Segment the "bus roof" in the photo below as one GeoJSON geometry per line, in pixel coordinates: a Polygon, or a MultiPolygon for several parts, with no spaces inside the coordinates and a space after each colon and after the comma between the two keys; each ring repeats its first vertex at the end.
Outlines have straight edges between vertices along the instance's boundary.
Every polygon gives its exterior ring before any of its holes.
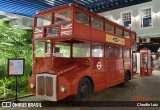
{"type": "Polygon", "coordinates": [[[117,26],[118,27],[123,28],[128,31],[130,31],[135,34],[137,33],[129,29],[123,27],[123,26],[116,23],[104,17],[97,14],[82,7],[77,5],[78,4],[69,3],[71,4],[68,4],[56,7],[41,11],[36,14],[35,17],[43,14],[49,13],[54,11],[61,10],[72,7],[72,8],[76,8],[89,14],[93,16],[95,16],[103,20],[104,21],[110,22],[112,24],[117,26]]]}

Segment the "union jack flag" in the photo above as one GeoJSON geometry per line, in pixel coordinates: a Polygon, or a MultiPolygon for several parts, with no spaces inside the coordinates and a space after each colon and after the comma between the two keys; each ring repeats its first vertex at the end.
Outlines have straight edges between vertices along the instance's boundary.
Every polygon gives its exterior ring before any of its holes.
{"type": "Polygon", "coordinates": [[[72,28],[72,23],[68,24],[63,24],[61,25],[61,29],[68,29],[72,28]]]}
{"type": "Polygon", "coordinates": [[[67,30],[69,31],[63,31],[61,32],[61,36],[71,35],[72,34],[72,30],[67,30]]]}
{"type": "Polygon", "coordinates": [[[38,33],[43,32],[43,28],[35,28],[34,33],[38,33]]]}

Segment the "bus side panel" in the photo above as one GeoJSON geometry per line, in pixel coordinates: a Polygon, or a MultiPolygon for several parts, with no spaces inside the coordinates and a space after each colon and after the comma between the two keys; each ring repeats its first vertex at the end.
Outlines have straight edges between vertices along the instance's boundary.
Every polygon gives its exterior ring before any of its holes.
{"type": "Polygon", "coordinates": [[[97,29],[92,28],[91,31],[92,29],[92,41],[101,42],[106,42],[106,38],[105,35],[106,37],[106,32],[102,31],[101,31],[97,29]]]}
{"type": "Polygon", "coordinates": [[[107,86],[111,86],[115,84],[114,83],[116,79],[116,63],[115,59],[111,58],[113,59],[106,59],[106,84],[107,86]]]}
{"type": "Polygon", "coordinates": [[[117,80],[122,79],[124,79],[124,70],[123,63],[123,59],[117,59],[116,62],[116,78],[117,80]]]}
{"type": "Polygon", "coordinates": [[[125,39],[125,45],[128,47],[132,47],[132,40],[128,39],[125,39]]]}
{"type": "Polygon", "coordinates": [[[105,69],[105,62],[104,58],[93,58],[92,61],[92,76],[95,88],[95,91],[97,91],[105,88],[106,84],[106,80],[105,76],[106,78],[105,69]],[[99,70],[98,67],[99,69],[98,65],[100,62],[102,66],[101,66],[99,70]]]}
{"type": "Polygon", "coordinates": [[[74,35],[72,35],[76,38],[78,38],[86,40],[91,40],[91,32],[90,27],[80,23],[74,22],[74,35]]]}

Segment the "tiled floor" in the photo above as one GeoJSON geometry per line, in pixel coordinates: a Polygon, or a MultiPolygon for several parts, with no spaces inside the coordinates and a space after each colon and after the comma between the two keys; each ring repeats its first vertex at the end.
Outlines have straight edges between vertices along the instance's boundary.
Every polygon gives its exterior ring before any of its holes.
{"type": "MultiPolygon", "coordinates": [[[[115,86],[115,87],[108,88],[99,92],[95,93],[94,94],[90,100],[93,101],[130,101],[136,96],[140,96],[148,98],[160,98],[160,71],[154,71],[152,76],[148,76],[142,77],[138,75],[136,75],[136,78],[131,81],[130,82],[129,86],[123,88],[115,86]]],[[[160,110],[160,108],[145,108],[141,107],[141,108],[136,107],[132,108],[126,107],[105,107],[57,107],[49,108],[45,107],[47,108],[16,108],[16,110],[95,110],[99,109],[104,110],[160,110]]],[[[22,101],[38,101],[40,100],[33,96],[31,97],[19,99],[22,101]]],[[[0,110],[15,110],[15,108],[0,108],[0,110]]]]}

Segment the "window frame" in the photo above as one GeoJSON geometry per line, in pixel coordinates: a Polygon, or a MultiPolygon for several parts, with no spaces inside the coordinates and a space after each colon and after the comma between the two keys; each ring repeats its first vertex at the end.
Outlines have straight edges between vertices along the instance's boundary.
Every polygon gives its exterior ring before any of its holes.
{"type": "MultiPolygon", "coordinates": [[[[62,42],[58,42],[56,43],[55,41],[54,46],[53,46],[53,52],[52,53],[53,55],[52,56],[56,58],[71,58],[71,46],[70,43],[62,43],[62,42]],[[68,57],[65,56],[65,57],[64,56],[55,56],[56,53],[55,53],[55,47],[56,47],[56,45],[60,45],[60,46],[68,46],[69,47],[69,50],[68,51],[69,51],[69,56],[68,57]]],[[[60,53],[60,52],[59,52],[60,53]]],[[[60,54],[59,55],[60,55],[60,54]]]]}
{"type": "Polygon", "coordinates": [[[118,59],[122,59],[123,57],[123,49],[120,45],[120,47],[116,46],[114,46],[114,58],[118,59]],[[116,49],[120,50],[119,51],[119,54],[117,53],[116,54],[116,49]],[[120,53],[121,56],[118,56],[120,53]]]}
{"type": "Polygon", "coordinates": [[[105,32],[111,34],[115,34],[115,27],[117,27],[113,24],[107,21],[105,21],[105,32]],[[108,24],[112,26],[113,26],[113,33],[107,31],[106,28],[106,27],[108,24]]]}
{"type": "MultiPolygon", "coordinates": [[[[123,21],[123,14],[131,13],[130,19],[131,23],[131,27],[128,29],[132,29],[133,28],[132,23],[133,25],[132,21],[133,22],[132,10],[127,10],[129,11],[125,11],[121,12],[121,20],[123,21]]],[[[126,28],[128,27],[122,26],[126,28]]],[[[123,22],[121,23],[123,24],[123,22]]]]}
{"type": "Polygon", "coordinates": [[[68,8],[65,10],[66,9],[55,12],[54,11],[52,15],[53,17],[52,16],[53,23],[54,25],[61,24],[69,22],[72,22],[73,20],[73,10],[69,8],[68,10],[68,8]],[[70,21],[66,21],[55,23],[55,14],[60,12],[64,12],[65,11],[71,11],[71,20],[70,21]]]}
{"type": "Polygon", "coordinates": [[[124,37],[124,29],[118,26],[116,26],[115,29],[115,35],[117,36],[124,37]],[[117,32],[117,28],[121,30],[122,31],[122,35],[118,35],[117,32]]]}
{"type": "Polygon", "coordinates": [[[91,16],[90,19],[90,23],[92,28],[102,31],[104,31],[104,20],[95,16],[91,16]],[[95,18],[97,20],[102,22],[102,29],[95,27],[92,25],[92,19],[95,18]]]}
{"type": "Polygon", "coordinates": [[[139,24],[140,29],[151,28],[153,28],[154,23],[153,22],[153,7],[152,6],[148,6],[148,7],[139,8],[140,22],[140,26],[139,24]],[[147,9],[151,8],[149,9],[151,9],[151,24],[153,25],[146,27],[142,27],[142,21],[143,23],[142,18],[142,10],[147,9]]]}
{"type": "MultiPolygon", "coordinates": [[[[52,53],[51,54],[52,51],[51,50],[52,44],[51,46],[51,41],[49,40],[44,41],[34,41],[33,45],[34,43],[33,50],[33,56],[36,58],[46,58],[51,57],[52,53]],[[37,42],[39,43],[41,43],[39,42],[44,43],[44,49],[43,52],[44,50],[43,56],[36,56],[36,50],[37,52],[36,45],[37,42]],[[49,49],[50,53],[49,51],[49,56],[47,56],[47,53],[48,49],[49,49]],[[46,47],[48,47],[47,44],[50,44],[50,48],[48,48],[46,47]]],[[[42,47],[42,46],[41,45],[41,47],[42,47]]]]}
{"type": "Polygon", "coordinates": [[[89,42],[82,42],[80,43],[73,43],[72,46],[72,57],[75,58],[90,58],[91,56],[91,43],[89,42]],[[83,43],[88,44],[88,48],[87,48],[89,51],[88,50],[89,56],[84,56],[86,57],[82,56],[84,57],[80,56],[74,56],[74,44],[82,44],[83,43]]]}
{"type": "Polygon", "coordinates": [[[114,59],[115,58],[114,54],[115,48],[115,46],[111,45],[105,45],[105,58],[110,59],[114,59]],[[108,49],[109,47],[113,48],[112,52],[113,51],[112,55],[113,54],[112,56],[114,57],[109,57],[108,49]]]}
{"type": "Polygon", "coordinates": [[[74,21],[75,20],[77,22],[82,24],[86,26],[90,26],[91,22],[90,24],[91,19],[90,21],[91,17],[89,14],[88,14],[80,10],[75,10],[74,14],[75,14],[74,18],[75,17],[74,21]],[[82,13],[88,16],[89,17],[88,24],[89,25],[82,23],[84,22],[81,22],[76,19],[76,12],[82,13]]]}
{"type": "Polygon", "coordinates": [[[131,58],[131,48],[123,48],[123,58],[131,58]],[[125,50],[128,49],[129,49],[129,57],[125,57],[125,50]]]}
{"type": "Polygon", "coordinates": [[[36,15],[35,20],[35,27],[39,27],[50,26],[52,24],[53,14],[54,13],[48,13],[44,14],[36,15]],[[38,18],[43,16],[43,17],[48,15],[52,15],[50,17],[50,24],[46,25],[43,25],[37,26],[38,18]]]}
{"type": "Polygon", "coordinates": [[[92,46],[91,44],[92,47],[91,48],[92,52],[91,50],[92,56],[90,57],[95,58],[104,58],[105,56],[105,45],[103,43],[93,42],[92,41],[92,46]],[[93,45],[96,44],[94,45],[98,44],[96,45],[101,45],[102,47],[102,56],[93,56],[93,45]]]}
{"type": "Polygon", "coordinates": [[[129,30],[124,29],[124,36],[123,34],[124,38],[128,39],[132,39],[131,32],[127,31],[129,30]],[[125,32],[128,32],[129,34],[129,38],[127,37],[125,37],[125,32]]]}

